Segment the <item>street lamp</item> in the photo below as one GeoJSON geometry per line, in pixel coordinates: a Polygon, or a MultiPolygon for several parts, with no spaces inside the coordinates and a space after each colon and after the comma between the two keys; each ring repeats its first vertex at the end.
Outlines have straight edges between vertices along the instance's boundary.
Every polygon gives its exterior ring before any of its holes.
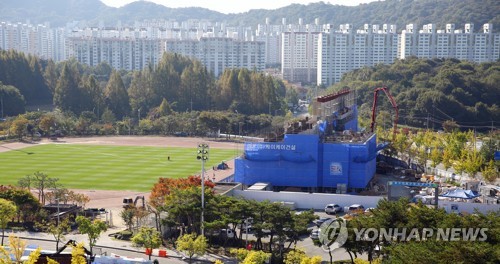
{"type": "Polygon", "coordinates": [[[61,198],[66,198],[67,196],[67,194],[64,194],[63,197],[61,197],[55,198],[55,200],[57,203],[57,226],[59,226],[60,220],[60,202],[59,202],[61,198]]]}
{"type": "Polygon", "coordinates": [[[202,143],[198,144],[197,155],[197,160],[201,160],[202,164],[201,183],[202,190],[201,191],[201,201],[202,205],[201,220],[201,234],[204,235],[204,207],[205,209],[204,200],[204,193],[205,189],[204,178],[204,172],[205,172],[204,168],[205,162],[208,160],[209,156],[209,148],[208,144],[202,143]]]}

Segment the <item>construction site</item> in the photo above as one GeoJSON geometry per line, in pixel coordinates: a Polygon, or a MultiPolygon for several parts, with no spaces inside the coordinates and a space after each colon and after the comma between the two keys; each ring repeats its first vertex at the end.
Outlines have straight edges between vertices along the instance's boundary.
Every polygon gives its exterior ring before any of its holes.
{"type": "Polygon", "coordinates": [[[239,182],[247,186],[260,182],[265,182],[272,186],[273,190],[284,190],[293,187],[299,191],[314,192],[330,192],[343,193],[360,191],[368,186],[376,171],[376,152],[387,145],[383,144],[377,145],[376,136],[373,130],[376,116],[377,94],[382,91],[388,96],[396,111],[397,121],[397,105],[388,92],[387,88],[375,88],[371,131],[361,131],[358,126],[358,111],[356,103],[356,91],[345,88],[335,93],[318,97],[314,101],[312,107],[312,117],[308,117],[288,125],[282,135],[275,134],[268,137],[262,142],[246,142],[244,148],[244,154],[239,158],[235,160],[235,182],[239,182]]]}

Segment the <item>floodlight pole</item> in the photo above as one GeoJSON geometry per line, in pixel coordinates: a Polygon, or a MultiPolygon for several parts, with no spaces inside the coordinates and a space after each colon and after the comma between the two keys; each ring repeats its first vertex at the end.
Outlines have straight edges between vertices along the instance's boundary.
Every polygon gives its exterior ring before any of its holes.
{"type": "Polygon", "coordinates": [[[202,164],[201,181],[201,205],[202,209],[201,216],[201,233],[204,237],[204,218],[205,204],[204,199],[205,185],[204,181],[205,177],[204,178],[205,171],[204,167],[205,165],[205,161],[208,160],[209,152],[208,153],[209,148],[208,144],[203,143],[198,145],[198,151],[197,159],[201,160],[202,164]]]}

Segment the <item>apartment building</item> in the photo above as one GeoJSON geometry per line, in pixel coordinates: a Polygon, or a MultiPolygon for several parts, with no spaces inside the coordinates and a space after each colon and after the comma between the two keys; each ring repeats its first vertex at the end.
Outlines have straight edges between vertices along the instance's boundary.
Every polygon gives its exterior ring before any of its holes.
{"type": "Polygon", "coordinates": [[[304,25],[302,19],[299,19],[299,24],[293,24],[289,25],[286,31],[282,33],[281,63],[283,79],[296,83],[304,83],[308,84],[316,82],[317,76],[318,46],[318,41],[322,29],[322,25],[319,25],[319,21],[317,19],[315,24],[310,24],[304,25]]]}
{"type": "Polygon", "coordinates": [[[478,63],[495,61],[499,59],[500,43],[500,34],[493,34],[493,24],[484,24],[480,32],[474,32],[474,24],[465,24],[464,29],[455,29],[455,24],[447,24],[445,30],[437,30],[434,24],[423,25],[422,30],[416,31],[416,24],[408,24],[401,34],[401,44],[398,53],[398,58],[403,59],[413,55],[419,58],[455,58],[461,60],[466,60],[478,63]]]}
{"type": "Polygon", "coordinates": [[[257,29],[255,33],[255,40],[265,42],[265,55],[266,67],[276,67],[281,64],[282,56],[281,58],[282,40],[282,33],[286,27],[286,19],[282,19],[282,24],[276,25],[272,25],[269,18],[266,17],[265,24],[258,24],[257,29]]]}
{"type": "Polygon", "coordinates": [[[250,70],[254,70],[261,71],[265,69],[265,43],[260,41],[243,41],[225,37],[203,37],[198,40],[186,40],[170,39],[166,40],[165,49],[166,52],[175,53],[179,54],[200,60],[207,68],[211,72],[216,76],[222,74],[226,68],[246,68],[250,70]]]}
{"type": "Polygon", "coordinates": [[[367,66],[372,66],[379,63],[390,64],[397,58],[398,42],[398,36],[395,25],[384,24],[383,26],[365,24],[361,30],[354,31],[352,25],[348,24],[342,24],[336,32],[328,28],[319,34],[318,42],[317,84],[327,86],[339,82],[343,74],[354,69],[358,69],[367,66]]]}
{"type": "Polygon", "coordinates": [[[102,62],[106,62],[115,69],[138,70],[142,69],[150,64],[156,65],[163,55],[164,46],[161,39],[152,39],[145,37],[146,31],[129,29],[124,30],[88,28],[84,30],[72,32],[66,40],[68,51],[68,56],[73,58],[82,63],[92,66],[96,66],[102,62]]]}
{"type": "Polygon", "coordinates": [[[60,61],[65,59],[64,38],[64,29],[58,28],[53,29],[46,25],[35,25],[18,23],[0,22],[0,49],[7,50],[15,50],[29,54],[35,55],[43,59],[52,59],[56,61],[60,61]]]}

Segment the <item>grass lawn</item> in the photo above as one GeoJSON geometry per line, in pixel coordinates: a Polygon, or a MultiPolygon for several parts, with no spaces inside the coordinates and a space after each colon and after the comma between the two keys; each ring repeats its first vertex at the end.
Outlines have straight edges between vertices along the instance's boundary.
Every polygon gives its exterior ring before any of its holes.
{"type": "MultiPolygon", "coordinates": [[[[197,148],[191,148],[122,146],[73,145],[69,144],[46,144],[0,153],[0,185],[17,185],[18,179],[38,171],[42,172],[53,178],[59,178],[58,182],[66,188],[112,190],[149,191],[159,177],[181,178],[201,173],[201,161],[196,159],[197,148]],[[170,155],[170,162],[166,159],[170,155]]],[[[212,149],[210,151],[210,159],[204,166],[208,169],[224,160],[230,160],[237,155],[236,150],[226,149],[212,149]]]]}

